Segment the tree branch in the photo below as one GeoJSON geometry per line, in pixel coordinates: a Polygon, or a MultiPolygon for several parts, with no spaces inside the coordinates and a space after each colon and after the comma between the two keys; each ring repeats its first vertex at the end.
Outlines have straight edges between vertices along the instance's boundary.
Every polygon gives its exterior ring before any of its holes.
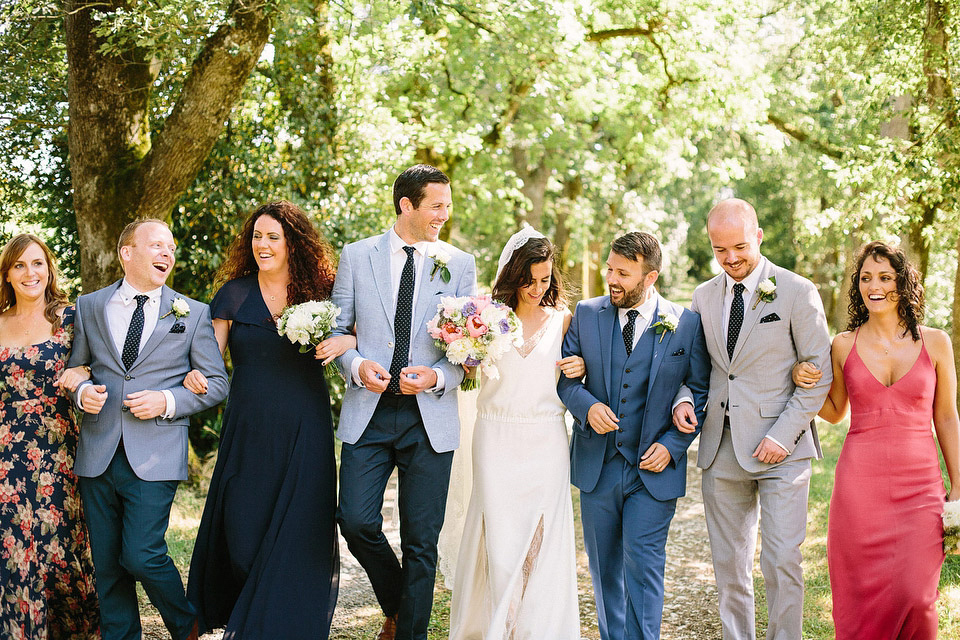
{"type": "Polygon", "coordinates": [[[844,154],[842,149],[833,146],[828,143],[812,138],[809,134],[787,123],[782,119],[772,114],[768,114],[768,122],[774,126],[783,133],[823,154],[838,160],[842,159],[844,154]]]}
{"type": "MultiPolygon", "coordinates": [[[[606,40],[623,37],[648,37],[652,35],[654,28],[650,26],[643,27],[638,26],[634,27],[611,29],[591,32],[586,35],[586,40],[592,42],[602,42],[606,40]]],[[[659,27],[659,22],[655,24],[659,27]]]]}

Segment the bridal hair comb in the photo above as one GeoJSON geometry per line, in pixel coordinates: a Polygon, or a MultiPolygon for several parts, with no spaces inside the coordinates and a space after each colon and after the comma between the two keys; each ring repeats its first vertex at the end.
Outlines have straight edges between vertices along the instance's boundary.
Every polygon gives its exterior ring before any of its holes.
{"type": "Polygon", "coordinates": [[[495,280],[499,278],[500,274],[504,268],[509,262],[514,252],[526,244],[531,238],[544,238],[544,235],[532,227],[525,223],[519,231],[512,235],[505,245],[500,256],[495,280]]]}

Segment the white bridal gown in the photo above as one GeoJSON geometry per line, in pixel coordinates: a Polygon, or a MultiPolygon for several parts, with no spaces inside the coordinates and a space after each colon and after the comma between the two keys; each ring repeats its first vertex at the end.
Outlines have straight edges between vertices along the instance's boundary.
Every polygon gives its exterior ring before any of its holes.
{"type": "Polygon", "coordinates": [[[580,639],[576,575],[573,517],[569,480],[569,453],[563,406],[555,390],[559,372],[555,364],[561,353],[563,314],[554,310],[544,325],[521,349],[512,349],[497,362],[500,379],[484,378],[477,400],[478,412],[473,437],[473,483],[455,573],[451,610],[450,640],[576,640],[580,639]]]}

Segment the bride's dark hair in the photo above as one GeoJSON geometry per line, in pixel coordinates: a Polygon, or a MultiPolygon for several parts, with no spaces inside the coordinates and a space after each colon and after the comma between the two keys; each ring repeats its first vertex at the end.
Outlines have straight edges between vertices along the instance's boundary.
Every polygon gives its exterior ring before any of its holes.
{"type": "Polygon", "coordinates": [[[860,292],[859,284],[860,274],[866,259],[872,257],[877,260],[884,259],[888,261],[896,275],[897,310],[900,322],[911,334],[914,341],[920,340],[919,326],[923,319],[925,311],[924,290],[918,270],[907,260],[903,250],[878,241],[874,241],[862,247],[856,257],[856,265],[851,275],[848,310],[849,316],[847,330],[852,331],[865,323],[870,315],[860,292]]]}
{"type": "Polygon", "coordinates": [[[497,301],[506,304],[512,309],[516,309],[518,301],[518,290],[533,283],[531,269],[533,265],[548,261],[552,261],[552,274],[550,286],[541,299],[540,305],[550,307],[565,307],[567,303],[566,285],[557,265],[554,246],[545,238],[532,238],[515,251],[499,275],[493,287],[492,297],[497,301]]]}

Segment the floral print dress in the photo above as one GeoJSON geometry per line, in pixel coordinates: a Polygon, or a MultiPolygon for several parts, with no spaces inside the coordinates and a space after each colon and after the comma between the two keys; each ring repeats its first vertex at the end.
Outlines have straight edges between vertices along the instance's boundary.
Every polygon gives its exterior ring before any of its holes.
{"type": "Polygon", "coordinates": [[[7,639],[99,639],[99,619],[92,558],[73,466],[79,433],[68,398],[53,382],[64,369],[73,338],[73,308],[66,309],[61,327],[46,342],[26,347],[0,347],[0,637],[7,639]]]}

